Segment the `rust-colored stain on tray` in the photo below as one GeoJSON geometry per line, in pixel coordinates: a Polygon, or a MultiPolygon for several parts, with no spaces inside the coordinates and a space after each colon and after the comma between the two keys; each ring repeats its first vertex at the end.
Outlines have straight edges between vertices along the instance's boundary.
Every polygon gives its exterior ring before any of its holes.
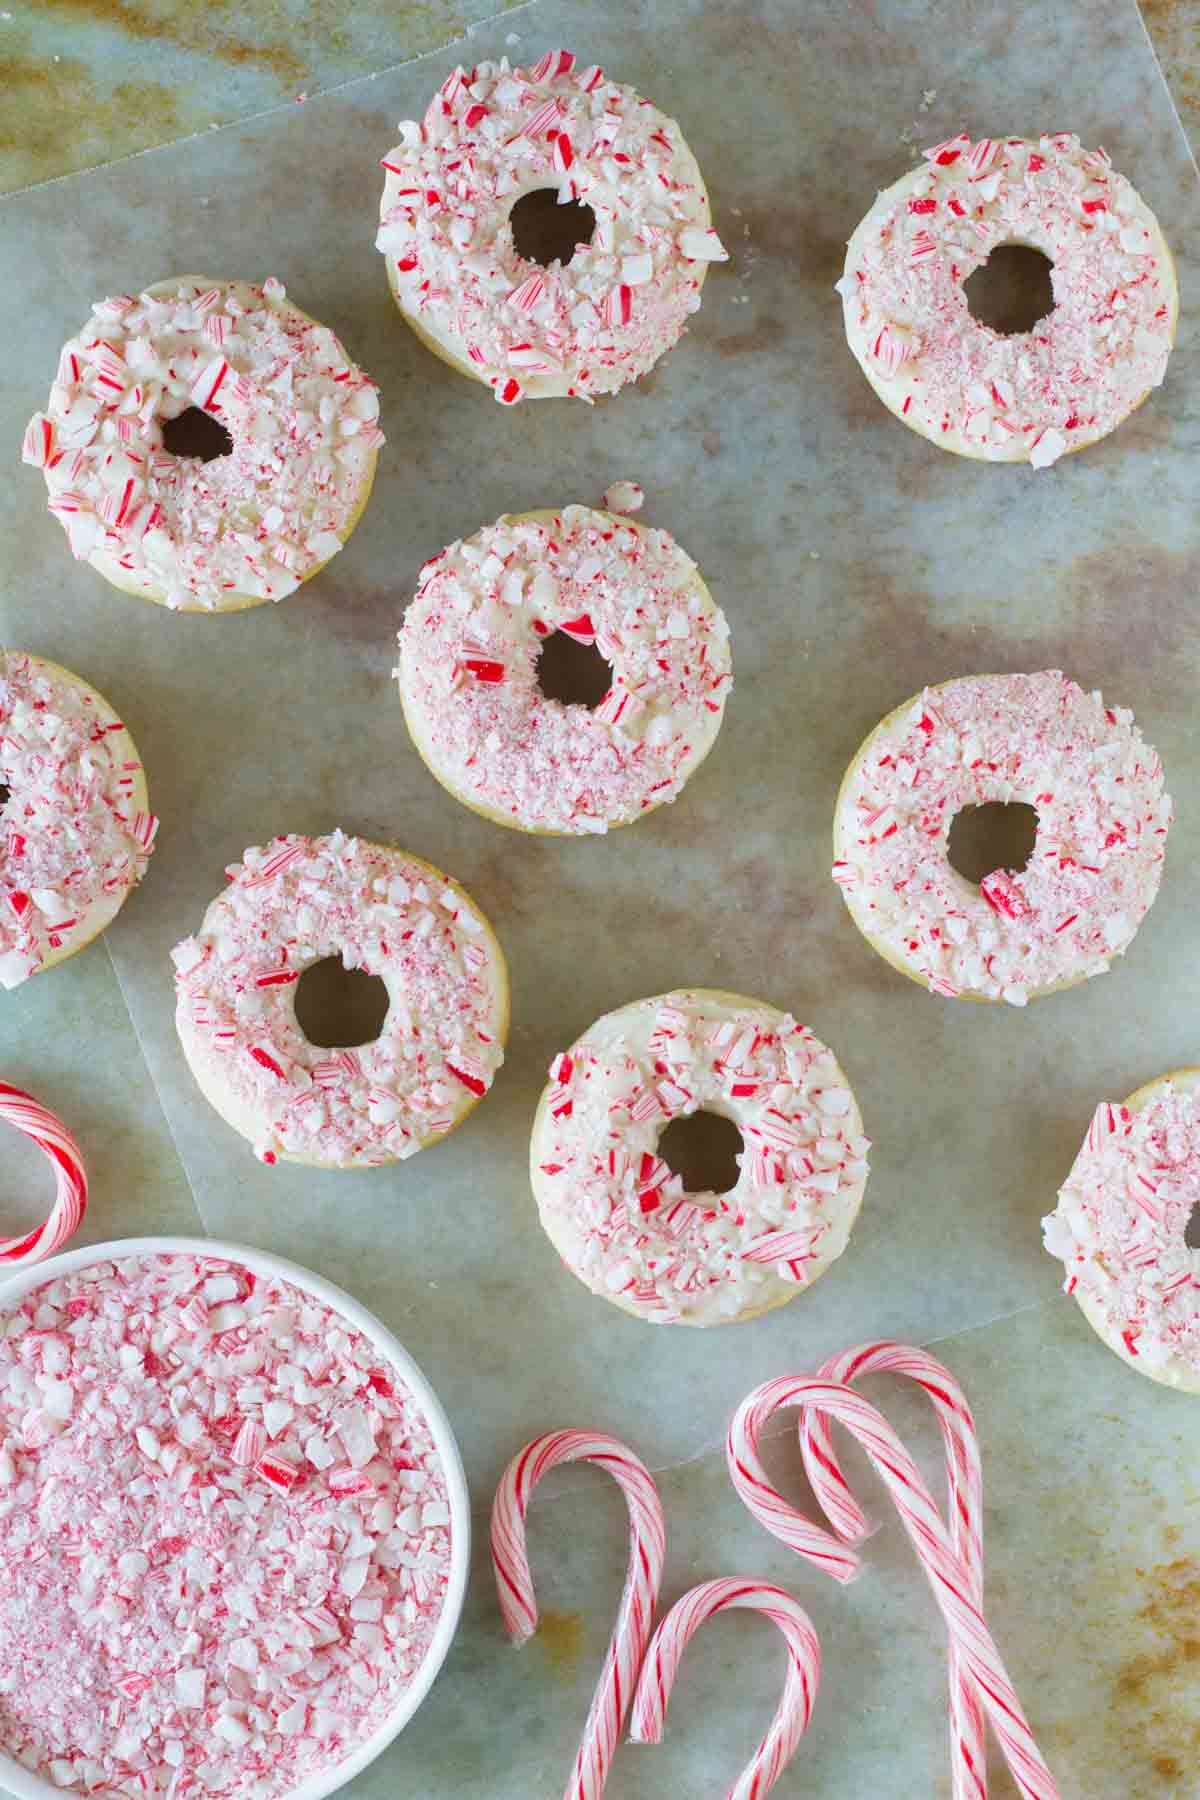
{"type": "Polygon", "coordinates": [[[582,1618],[578,1612],[541,1610],[535,1642],[546,1665],[554,1673],[572,1677],[578,1664],[582,1643],[582,1618]]]}
{"type": "MultiPolygon", "coordinates": [[[[1196,1780],[1200,1762],[1200,1560],[1182,1557],[1139,1571],[1143,1602],[1136,1616],[1144,1630],[1141,1648],[1121,1662],[1114,1686],[1114,1704],[1127,1745],[1164,1785],[1196,1780]]],[[[1177,1791],[1195,1794],[1195,1786],[1177,1791]]]]}
{"type": "Polygon", "coordinates": [[[1200,0],[1140,0],[1141,10],[1169,85],[1186,127],[1190,130],[1200,125],[1200,0]]]}
{"type": "Polygon", "coordinates": [[[277,106],[415,57],[461,38],[472,24],[506,10],[515,0],[398,0],[392,5],[353,6],[346,0],[213,0],[201,7],[188,0],[43,0],[38,7],[0,13],[0,193],[106,162],[277,106]]]}

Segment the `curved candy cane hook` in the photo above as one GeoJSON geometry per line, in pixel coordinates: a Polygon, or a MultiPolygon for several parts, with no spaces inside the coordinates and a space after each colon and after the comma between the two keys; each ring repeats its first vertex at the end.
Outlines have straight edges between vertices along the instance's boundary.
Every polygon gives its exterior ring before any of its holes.
{"type": "Polygon", "coordinates": [[[762,1800],[791,1760],[808,1725],[820,1679],[821,1655],[816,1630],[800,1605],[782,1589],[768,1584],[724,1577],[697,1586],[679,1600],[658,1627],[646,1657],[633,1706],[631,1725],[632,1742],[653,1744],[661,1741],[667,1707],[685,1648],[699,1627],[718,1612],[740,1608],[756,1611],[773,1620],[787,1641],[788,1659],[784,1693],[772,1723],[751,1761],[730,1791],[726,1800],[762,1800]]]}
{"type": "Polygon", "coordinates": [[[88,1189],[82,1154],[77,1143],[57,1116],[26,1092],[0,1080],[0,1118],[30,1137],[50,1160],[55,1170],[57,1192],[48,1218],[31,1232],[17,1238],[0,1238],[0,1265],[25,1265],[38,1262],[60,1248],[76,1231],[86,1211],[88,1189]]]}
{"type": "Polygon", "coordinates": [[[532,1490],[547,1471],[562,1464],[588,1460],[605,1469],[621,1486],[630,1514],[630,1560],[616,1624],[589,1711],[575,1765],[564,1792],[564,1800],[597,1800],[602,1793],[650,1633],[665,1553],[665,1523],[656,1484],[639,1458],[616,1438],[579,1431],[562,1431],[544,1435],[527,1445],[504,1471],[493,1504],[491,1536],[492,1558],[502,1612],[513,1642],[523,1645],[536,1629],[538,1612],[527,1555],[525,1517],[532,1490]]]}
{"type": "MultiPolygon", "coordinates": [[[[840,1383],[852,1383],[861,1376],[884,1372],[902,1375],[918,1383],[933,1404],[942,1433],[947,1467],[950,1539],[966,1576],[970,1597],[981,1610],[983,1602],[982,1474],[978,1441],[971,1410],[962,1389],[944,1366],[925,1351],[892,1342],[869,1343],[828,1360],[818,1372],[821,1377],[840,1383]]],[[[957,1641],[951,1636],[949,1647],[949,1715],[953,1800],[987,1800],[986,1723],[981,1698],[965,1669],[957,1641]]],[[[820,1505],[840,1537],[851,1542],[866,1535],[867,1523],[845,1479],[835,1451],[830,1415],[805,1409],[800,1420],[801,1447],[808,1478],[820,1505]]]]}
{"type": "Polygon", "coordinates": [[[1060,1800],[1058,1789],[1038,1749],[1015,1690],[974,1597],[973,1587],[916,1464],[879,1412],[849,1386],[818,1377],[784,1377],[757,1388],[739,1408],[730,1427],[726,1458],[735,1488],[753,1515],[782,1541],[844,1582],[856,1575],[860,1560],[828,1533],[807,1520],[770,1485],[757,1452],[757,1441],[766,1423],[779,1408],[793,1405],[831,1415],[853,1432],[888,1489],[929,1581],[969,1680],[975,1685],[1018,1787],[1027,1800],[1060,1800]]]}

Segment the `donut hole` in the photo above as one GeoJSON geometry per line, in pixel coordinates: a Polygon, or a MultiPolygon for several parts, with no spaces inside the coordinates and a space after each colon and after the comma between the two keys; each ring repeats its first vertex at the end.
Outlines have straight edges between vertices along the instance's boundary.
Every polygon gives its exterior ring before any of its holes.
{"type": "Polygon", "coordinates": [[[594,210],[585,203],[574,201],[559,204],[557,188],[543,188],[531,191],[520,198],[511,209],[510,218],[515,249],[522,259],[547,267],[556,262],[564,266],[570,264],[577,250],[591,244],[596,222],[594,210]]]}
{"type": "Polygon", "coordinates": [[[295,1011],[298,1024],[311,1044],[320,1048],[350,1049],[374,1042],[381,1034],[390,1003],[387,987],[381,978],[357,969],[346,969],[340,958],[333,956],[311,965],[300,977],[295,990],[295,1011]]]}
{"type": "Polygon", "coordinates": [[[178,457],[209,463],[230,454],[233,449],[233,439],[226,427],[211,414],[196,406],[190,406],[163,424],[163,442],[165,450],[178,457]]]}
{"type": "Polygon", "coordinates": [[[971,317],[1001,335],[1021,335],[1030,331],[1054,309],[1055,303],[1051,279],[1053,264],[1040,250],[1022,244],[1007,244],[996,247],[982,266],[974,271],[963,284],[971,317]]]}
{"type": "Polygon", "coordinates": [[[1185,1230],[1184,1243],[1191,1249],[1200,1251],[1200,1203],[1197,1203],[1193,1208],[1185,1230]]]}
{"type": "Polygon", "coordinates": [[[978,886],[990,873],[1001,869],[1017,875],[1027,867],[1034,850],[1038,826],[1037,811],[1026,803],[989,802],[981,805],[965,807],[955,817],[950,827],[947,854],[951,866],[966,880],[978,886]]]}
{"type": "Polygon", "coordinates": [[[580,705],[590,710],[599,705],[612,686],[613,670],[594,644],[585,644],[562,632],[554,632],[543,641],[537,664],[537,681],[544,697],[568,705],[580,705]]]}
{"type": "Polygon", "coordinates": [[[657,1154],[680,1179],[688,1193],[727,1193],[737,1184],[740,1174],[739,1158],[743,1150],[743,1136],[734,1122],[723,1115],[703,1110],[670,1120],[657,1143],[657,1154]]]}
{"type": "Polygon", "coordinates": [[[0,780],[0,809],[6,806],[11,796],[11,787],[6,783],[0,780]]]}

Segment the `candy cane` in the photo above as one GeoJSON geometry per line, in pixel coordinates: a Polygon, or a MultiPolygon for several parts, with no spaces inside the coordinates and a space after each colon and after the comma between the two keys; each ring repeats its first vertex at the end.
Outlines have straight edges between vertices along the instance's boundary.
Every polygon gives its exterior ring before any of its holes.
{"type": "Polygon", "coordinates": [[[735,1488],[753,1515],[779,1539],[844,1582],[853,1578],[859,1568],[859,1558],[792,1508],[769,1483],[757,1452],[757,1440],[770,1417],[782,1407],[794,1405],[828,1414],[846,1426],[860,1442],[893,1498],[961,1657],[964,1670],[977,1689],[1019,1789],[1030,1800],[1059,1800],[1059,1791],[1037,1747],[1015,1691],[974,1596],[973,1578],[963,1565],[917,1467],[881,1414],[850,1387],[821,1377],[784,1377],[758,1387],[740,1406],[729,1429],[726,1457],[735,1488]]]}
{"type": "Polygon", "coordinates": [[[665,1553],[665,1526],[660,1498],[649,1471],[631,1450],[611,1437],[579,1431],[562,1431],[544,1435],[527,1445],[504,1471],[493,1504],[491,1532],[492,1558],[502,1612],[510,1635],[519,1647],[536,1631],[538,1613],[526,1548],[526,1512],[533,1489],[548,1469],[581,1460],[596,1463],[614,1477],[624,1493],[630,1516],[630,1560],[616,1624],[589,1711],[574,1768],[564,1792],[564,1800],[597,1800],[602,1793],[650,1633],[665,1553]]]}
{"type": "MultiPolygon", "coordinates": [[[[946,1458],[951,1543],[967,1577],[970,1597],[979,1609],[983,1605],[982,1478],[978,1440],[970,1407],[959,1385],[944,1366],[926,1352],[892,1342],[870,1343],[828,1360],[817,1373],[824,1379],[847,1384],[866,1374],[889,1372],[914,1379],[933,1403],[942,1432],[946,1458]]],[[[952,1635],[949,1648],[951,1765],[954,1800],[986,1800],[988,1789],[986,1763],[986,1725],[980,1697],[963,1664],[959,1645],[952,1635]]],[[[841,1538],[853,1542],[867,1535],[868,1525],[845,1479],[834,1449],[831,1420],[827,1414],[805,1410],[800,1425],[801,1447],[810,1484],[822,1508],[841,1538]]]]}
{"type": "Polygon", "coordinates": [[[788,1659],[784,1693],[771,1725],[749,1764],[730,1791],[727,1800],[762,1800],[793,1757],[810,1718],[820,1678],[821,1656],[816,1630],[798,1602],[777,1586],[725,1577],[700,1584],[678,1601],[657,1629],[646,1657],[633,1706],[630,1737],[637,1743],[660,1743],[668,1703],[686,1645],[704,1621],[722,1611],[741,1608],[759,1612],[775,1622],[787,1642],[788,1659]]]}
{"type": "Polygon", "coordinates": [[[24,1237],[0,1239],[0,1264],[18,1265],[36,1263],[60,1248],[77,1230],[87,1206],[87,1182],[82,1155],[76,1142],[59,1119],[27,1093],[0,1080],[0,1117],[32,1139],[54,1165],[56,1176],[56,1196],[47,1221],[24,1237]]]}

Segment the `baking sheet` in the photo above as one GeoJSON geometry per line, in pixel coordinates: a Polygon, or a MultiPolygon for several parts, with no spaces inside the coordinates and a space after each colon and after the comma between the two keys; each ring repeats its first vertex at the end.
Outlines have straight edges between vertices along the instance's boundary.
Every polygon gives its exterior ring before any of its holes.
{"type": "MultiPolygon", "coordinates": [[[[459,1433],[481,1525],[499,1468],[528,1435],[564,1423],[617,1431],[665,1474],[670,1530],[665,1600],[709,1574],[755,1573],[787,1584],[813,1611],[827,1654],[816,1726],[779,1791],[836,1800],[947,1793],[941,1628],[898,1528],[869,1476],[860,1482],[883,1525],[858,1586],[835,1591],[739,1514],[716,1453],[732,1406],[753,1383],[876,1335],[936,1343],[980,1413],[989,1501],[989,1617],[1064,1793],[1102,1800],[1196,1796],[1200,1695],[1187,1655],[1200,1591],[1197,1406],[1122,1369],[1062,1298],[1038,1232],[1097,1101],[1200,1055],[1192,873],[1197,857],[1197,359],[1191,311],[1198,222],[1196,173],[1134,6],[942,4],[535,4],[449,50],[333,95],[0,202],[11,345],[0,374],[0,439],[15,447],[90,299],[181,271],[281,279],[381,384],[387,444],[366,518],[334,564],[284,604],[225,619],[168,616],[118,593],[69,558],[35,472],[14,467],[0,495],[0,630],[84,673],[121,708],[143,754],[162,828],[149,876],[100,945],[3,999],[0,1061],[78,1128],[94,1175],[88,1236],[196,1228],[299,1258],[377,1310],[431,1376],[459,1433]],[[650,378],[606,405],[501,407],[427,354],[395,318],[373,241],[380,157],[458,59],[530,58],[561,41],[635,85],[683,122],[735,261],[712,272],[694,329],[650,378]],[[537,1225],[526,1174],[527,1134],[548,1058],[609,1007],[685,982],[733,988],[790,1008],[840,1054],[876,1145],[863,1215],[847,1255],[811,1294],[753,1325],[708,1333],[652,1328],[592,1298],[561,1268],[537,1225]],[[828,873],[832,801],[846,760],[880,715],[922,685],[965,673],[1052,666],[1130,706],[1164,760],[1178,809],[1162,892],[1127,958],[1108,976],[1024,1011],[939,1003],[890,971],[856,935],[828,873]],[[515,1021],[506,1064],[490,1097],[446,1144],[399,1167],[347,1176],[260,1165],[202,1101],[176,1048],[170,959],[247,843],[337,825],[426,855],[463,882],[492,918],[510,960],[515,1021]],[[396,629],[424,558],[504,511],[598,499],[618,477],[642,482],[648,522],[671,529],[696,559],[732,623],[736,682],[719,745],[677,803],[610,841],[530,840],[473,817],[432,782],[409,745],[390,678],[396,629]],[[1180,264],[1185,314],[1166,384],[1113,439],[1047,473],[971,464],[938,452],[888,418],[845,351],[833,288],[847,237],[879,187],[960,127],[980,135],[1070,128],[1105,147],[1160,214],[1180,264]]],[[[428,1704],[353,1795],[509,1800],[556,1791],[570,1762],[625,1566],[621,1505],[599,1476],[560,1476],[531,1515],[535,1570],[553,1628],[519,1658],[506,1650],[480,1542],[466,1625],[428,1704]]],[[[781,1655],[766,1626],[741,1618],[712,1627],[691,1651],[664,1748],[623,1752],[609,1789],[618,1800],[713,1790],[733,1777],[775,1700],[781,1655]]],[[[874,1393],[937,1469],[932,1430],[886,1382],[874,1393]]]]}

